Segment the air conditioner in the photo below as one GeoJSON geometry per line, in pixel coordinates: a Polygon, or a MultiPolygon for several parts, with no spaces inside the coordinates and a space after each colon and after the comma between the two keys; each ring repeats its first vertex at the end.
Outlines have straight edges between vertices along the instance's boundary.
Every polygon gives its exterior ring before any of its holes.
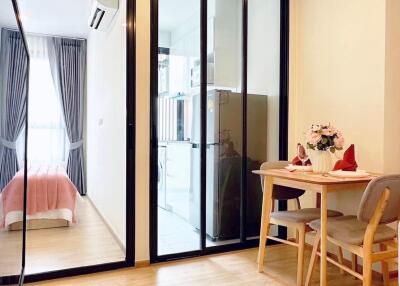
{"type": "Polygon", "coordinates": [[[118,9],[119,0],[93,0],[92,7],[88,22],[89,26],[93,29],[102,31],[106,30],[109,26],[118,9]]]}

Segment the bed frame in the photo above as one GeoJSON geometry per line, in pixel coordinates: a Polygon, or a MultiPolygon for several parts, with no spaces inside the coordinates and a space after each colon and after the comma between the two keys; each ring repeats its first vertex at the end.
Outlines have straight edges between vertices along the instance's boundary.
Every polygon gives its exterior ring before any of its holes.
{"type": "MultiPolygon", "coordinates": [[[[69,226],[69,222],[67,220],[61,219],[34,219],[30,220],[27,220],[27,230],[47,229],[50,228],[67,227],[69,226]]],[[[21,221],[9,225],[8,230],[13,231],[22,230],[23,226],[23,222],[21,221]]]]}

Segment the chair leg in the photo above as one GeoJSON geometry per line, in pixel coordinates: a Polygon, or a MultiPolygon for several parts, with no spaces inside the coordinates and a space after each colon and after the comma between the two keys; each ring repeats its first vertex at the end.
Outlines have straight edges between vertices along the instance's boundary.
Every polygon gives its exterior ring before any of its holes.
{"type": "MultiPolygon", "coordinates": [[[[356,272],[357,272],[358,260],[357,255],[352,253],[351,255],[352,263],[352,270],[356,272]]],[[[357,277],[353,276],[351,277],[355,280],[357,280],[357,277]]]]}
{"type": "Polygon", "coordinates": [[[371,253],[364,253],[363,262],[363,286],[371,286],[372,284],[372,264],[371,253]]]}
{"type": "Polygon", "coordinates": [[[297,273],[297,286],[302,286],[303,284],[304,261],[304,257],[305,239],[305,226],[304,226],[298,229],[297,230],[298,241],[297,239],[298,247],[298,254],[297,273]]]}
{"type": "MultiPolygon", "coordinates": [[[[381,263],[382,273],[384,286],[389,286],[390,284],[389,269],[389,265],[388,261],[382,260],[381,263]]],[[[380,245],[380,249],[381,251],[385,251],[387,250],[387,246],[386,245],[381,243],[380,245]]]]}
{"type": "Polygon", "coordinates": [[[318,250],[320,242],[320,233],[321,232],[317,231],[314,243],[310,260],[306,278],[305,285],[305,286],[309,286],[311,281],[312,273],[314,268],[318,250]]]}
{"type": "MultiPolygon", "coordinates": [[[[338,261],[342,266],[343,264],[343,251],[341,247],[339,245],[337,248],[338,254],[337,252],[338,261]]],[[[344,270],[342,268],[338,268],[340,269],[340,273],[343,274],[344,274],[344,270]]]]}

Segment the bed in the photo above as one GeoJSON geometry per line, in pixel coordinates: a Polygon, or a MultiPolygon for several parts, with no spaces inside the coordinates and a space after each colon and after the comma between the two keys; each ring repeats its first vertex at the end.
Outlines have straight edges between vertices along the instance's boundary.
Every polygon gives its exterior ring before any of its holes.
{"type": "MultiPolygon", "coordinates": [[[[65,170],[62,166],[33,166],[28,169],[27,217],[27,229],[37,229],[59,227],[66,227],[76,222],[76,206],[80,196],[76,188],[69,178],[65,170]]],[[[22,229],[23,212],[23,195],[24,173],[21,169],[5,187],[0,195],[0,228],[11,230],[18,230],[22,229]]]]}

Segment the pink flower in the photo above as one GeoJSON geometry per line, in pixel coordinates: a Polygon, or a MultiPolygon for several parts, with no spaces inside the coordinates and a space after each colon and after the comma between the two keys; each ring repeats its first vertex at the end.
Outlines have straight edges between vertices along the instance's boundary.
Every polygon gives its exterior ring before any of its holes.
{"type": "Polygon", "coordinates": [[[336,134],[337,132],[336,128],[331,126],[329,126],[323,129],[322,130],[322,135],[327,136],[332,136],[336,134]]]}
{"type": "Polygon", "coordinates": [[[334,139],[334,143],[336,148],[343,148],[344,144],[344,136],[343,138],[342,134],[338,133],[338,137],[335,137],[334,139]]]}
{"type": "Polygon", "coordinates": [[[322,133],[321,131],[322,135],[326,136],[330,136],[331,134],[330,130],[328,129],[322,129],[322,133]]]}
{"type": "Polygon", "coordinates": [[[308,143],[310,143],[312,145],[316,145],[320,142],[322,138],[321,134],[313,132],[312,132],[308,134],[308,143]]]}
{"type": "Polygon", "coordinates": [[[337,149],[342,149],[344,145],[344,138],[341,132],[335,127],[330,125],[331,124],[326,125],[318,124],[313,124],[309,129],[306,134],[307,143],[309,148],[313,149],[317,148],[319,150],[329,150],[333,152],[337,149]]]}

